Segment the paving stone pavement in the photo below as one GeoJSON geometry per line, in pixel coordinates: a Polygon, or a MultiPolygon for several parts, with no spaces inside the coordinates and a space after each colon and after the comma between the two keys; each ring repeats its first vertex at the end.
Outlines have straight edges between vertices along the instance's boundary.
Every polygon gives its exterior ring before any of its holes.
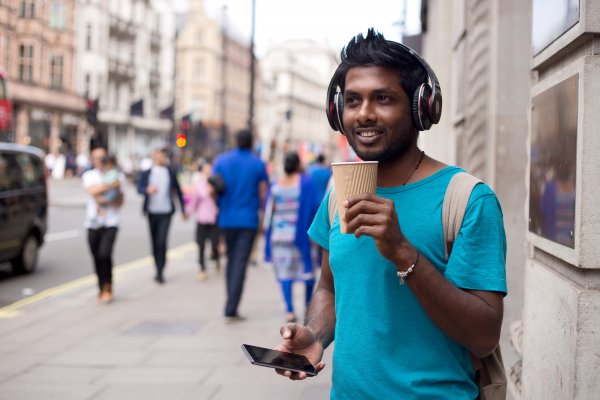
{"type": "MultiPolygon", "coordinates": [[[[167,284],[157,285],[153,280],[153,266],[149,263],[137,263],[135,268],[116,268],[114,303],[106,305],[96,305],[96,286],[92,284],[19,308],[20,315],[0,320],[0,400],[68,400],[171,399],[175,400],[284,399],[289,400],[328,399],[332,369],[327,368],[316,377],[300,382],[291,381],[279,376],[271,369],[251,365],[239,347],[243,342],[271,348],[280,342],[279,329],[285,317],[280,291],[272,270],[264,265],[249,267],[240,312],[247,320],[227,325],[222,316],[225,289],[224,272],[209,268],[207,281],[197,281],[195,244],[187,244],[170,253],[166,274],[167,284]]],[[[294,293],[296,304],[301,305],[304,294],[302,285],[297,285],[294,293]]],[[[328,349],[324,360],[330,366],[332,348],[328,349]]]]}

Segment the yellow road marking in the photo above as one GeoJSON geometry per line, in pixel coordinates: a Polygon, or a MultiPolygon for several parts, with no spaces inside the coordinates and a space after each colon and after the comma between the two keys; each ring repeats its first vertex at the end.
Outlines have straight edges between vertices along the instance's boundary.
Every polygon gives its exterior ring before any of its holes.
{"type": "MultiPolygon", "coordinates": [[[[59,296],[75,290],[83,288],[97,283],[97,278],[95,274],[91,274],[66,283],[50,288],[1,308],[0,309],[0,319],[7,319],[17,317],[23,315],[22,308],[49,298],[59,296]]],[[[119,276],[153,263],[153,259],[151,255],[119,265],[113,268],[113,275],[119,276]]],[[[190,242],[179,246],[169,250],[167,256],[172,259],[180,259],[188,252],[196,248],[196,243],[190,242]]]]}

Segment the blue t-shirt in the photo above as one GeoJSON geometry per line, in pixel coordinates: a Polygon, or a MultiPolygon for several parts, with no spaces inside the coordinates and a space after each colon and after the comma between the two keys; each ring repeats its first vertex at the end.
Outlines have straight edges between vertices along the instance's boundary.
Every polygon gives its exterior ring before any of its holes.
{"type": "Polygon", "coordinates": [[[330,167],[316,164],[309,168],[309,173],[313,182],[319,193],[320,199],[322,199],[326,193],[327,187],[332,174],[332,171],[330,167]]]}
{"type": "Polygon", "coordinates": [[[219,196],[218,203],[219,207],[218,224],[221,228],[254,229],[258,228],[258,212],[260,204],[259,193],[259,183],[263,181],[268,182],[268,177],[264,163],[259,157],[249,150],[244,150],[237,148],[220,155],[215,162],[213,173],[221,175],[225,184],[225,192],[219,196]]]}
{"type": "MultiPolygon", "coordinates": [[[[327,194],[308,233],[312,239],[330,252],[329,260],[334,279],[336,322],[333,361],[331,399],[454,399],[475,399],[478,394],[468,350],[448,337],[429,319],[408,285],[399,285],[395,265],[380,255],[372,238],[365,236],[357,239],[354,235],[340,233],[337,215],[330,230],[327,194]]],[[[394,201],[401,229],[411,243],[451,282],[458,287],[466,289],[506,292],[505,265],[506,243],[501,207],[493,191],[486,184],[479,184],[474,188],[466,210],[462,227],[452,249],[449,261],[445,262],[442,220],[442,207],[445,191],[452,176],[462,170],[456,167],[448,167],[424,179],[404,186],[388,188],[377,188],[377,195],[394,201]]]]}

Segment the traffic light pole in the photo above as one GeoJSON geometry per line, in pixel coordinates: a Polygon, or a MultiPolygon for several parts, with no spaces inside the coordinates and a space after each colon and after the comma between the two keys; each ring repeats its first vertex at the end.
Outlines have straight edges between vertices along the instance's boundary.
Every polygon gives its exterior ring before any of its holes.
{"type": "Polygon", "coordinates": [[[249,102],[248,129],[254,134],[253,130],[254,122],[254,100],[255,78],[255,57],[254,53],[255,35],[255,24],[256,0],[252,0],[252,12],[251,31],[250,54],[250,81],[249,102]]]}

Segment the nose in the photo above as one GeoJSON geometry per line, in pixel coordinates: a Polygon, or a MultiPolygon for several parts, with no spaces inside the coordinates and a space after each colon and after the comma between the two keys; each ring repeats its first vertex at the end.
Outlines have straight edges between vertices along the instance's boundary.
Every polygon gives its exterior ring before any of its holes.
{"type": "Polygon", "coordinates": [[[374,105],[372,101],[368,100],[364,100],[360,106],[357,113],[356,118],[358,123],[361,124],[374,121],[376,120],[376,114],[374,105]]]}

